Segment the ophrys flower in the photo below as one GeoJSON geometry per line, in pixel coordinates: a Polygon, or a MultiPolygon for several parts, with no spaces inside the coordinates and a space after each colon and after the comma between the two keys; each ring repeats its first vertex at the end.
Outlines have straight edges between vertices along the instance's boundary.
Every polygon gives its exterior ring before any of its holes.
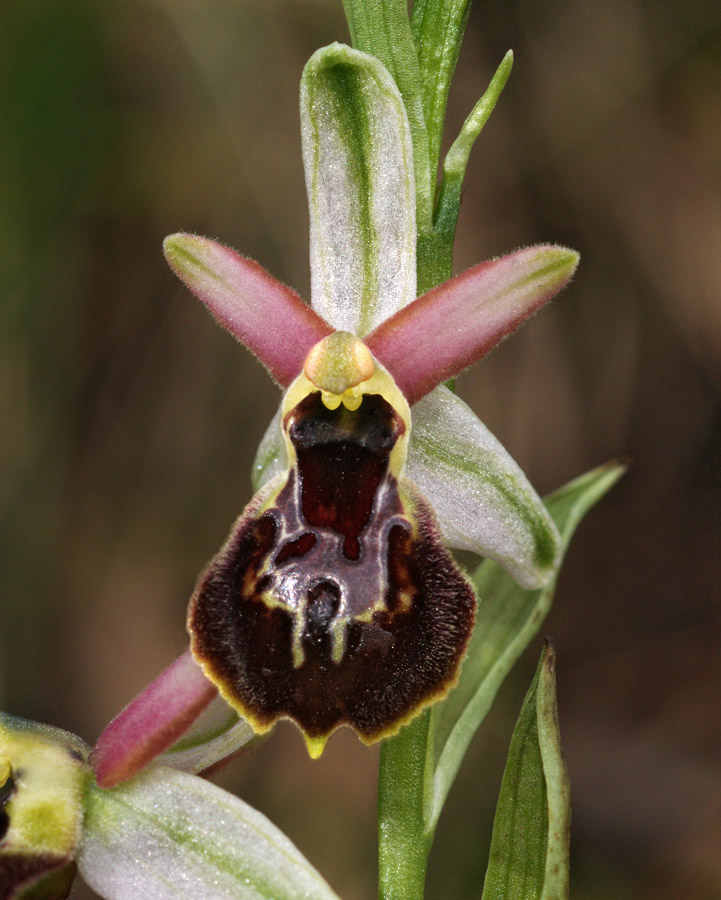
{"type": "MultiPolygon", "coordinates": [[[[252,261],[209,239],[179,233],[165,240],[165,253],[172,268],[230,332],[257,355],[286,393],[258,451],[254,475],[257,492],[202,577],[191,602],[189,625],[194,657],[224,698],[260,732],[284,715],[299,724],[314,756],[337,725],[348,724],[367,742],[391,733],[453,684],[472,625],[473,593],[442,542],[496,559],[525,587],[539,587],[554,573],[559,537],[544,507],[516,464],[465,404],[441,384],[481,357],[568,282],[577,264],[577,253],[554,246],[532,247],[480,265],[416,299],[416,237],[412,147],[404,105],[392,79],[376,59],[337,44],[315,53],[305,69],[301,89],[303,147],[311,220],[311,308],[252,261]]],[[[109,736],[112,744],[132,709],[109,736]]],[[[188,707],[198,699],[189,688],[188,707]]],[[[202,679],[190,680],[207,693],[202,679]]]]}

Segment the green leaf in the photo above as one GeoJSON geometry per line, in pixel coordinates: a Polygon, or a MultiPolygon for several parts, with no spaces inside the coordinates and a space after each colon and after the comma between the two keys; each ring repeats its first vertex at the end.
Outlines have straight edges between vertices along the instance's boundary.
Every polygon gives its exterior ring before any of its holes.
{"type": "Polygon", "coordinates": [[[555,655],[551,645],[547,644],[522,708],[511,742],[495,817],[489,859],[482,900],[568,900],[568,851],[570,820],[570,787],[561,751],[556,706],[555,675],[555,655]]]}
{"type": "MultiPolygon", "coordinates": [[[[524,591],[493,561],[484,561],[472,577],[480,599],[475,628],[457,686],[443,703],[436,705],[431,712],[434,742],[432,784],[427,798],[426,827],[431,834],[434,830],[444,803],[472,737],[488,712],[497,693],[507,674],[538,631],[552,605],[558,574],[540,591],[524,591]]],[[[546,505],[560,533],[564,554],[576,529],[585,515],[606,493],[626,470],[622,465],[609,463],[585,474],[546,498],[546,505]]]]}
{"type": "Polygon", "coordinates": [[[265,817],[234,796],[194,775],[161,766],[149,766],[135,778],[113,789],[103,790],[93,786],[87,794],[84,837],[78,859],[78,869],[87,883],[102,896],[118,900],[298,900],[339,900],[334,892],[281,831],[271,824],[265,817]]]}
{"type": "Polygon", "coordinates": [[[392,77],[377,59],[338,43],[317,51],[305,67],[301,83],[301,118],[304,162],[310,214],[311,294],[313,308],[337,330],[349,331],[361,337],[416,298],[416,234],[412,144],[403,102],[392,77]]]}
{"type": "Polygon", "coordinates": [[[428,135],[431,172],[437,170],[444,125],[446,104],[451,81],[457,64],[471,6],[470,0],[415,0],[412,11],[411,26],[417,49],[422,85],[424,114],[428,135]]]}
{"type": "Polygon", "coordinates": [[[473,145],[490,117],[510,75],[513,63],[513,52],[509,50],[496,71],[486,91],[468,116],[458,136],[447,153],[444,161],[442,182],[434,217],[435,230],[452,248],[459,211],[465,171],[473,145]]]}
{"type": "Polygon", "coordinates": [[[571,809],[571,792],[569,779],[562,752],[556,700],[555,667],[555,656],[551,645],[546,650],[546,657],[542,659],[537,702],[537,723],[546,789],[547,816],[548,826],[543,889],[540,900],[568,900],[569,886],[569,852],[571,809]]]}
{"type": "MultiPolygon", "coordinates": [[[[422,900],[426,857],[430,849],[439,815],[472,736],[486,715],[506,674],[538,631],[551,605],[558,572],[543,590],[525,592],[494,562],[486,561],[480,565],[473,579],[481,598],[476,625],[458,684],[446,699],[402,729],[397,736],[386,741],[382,747],[379,780],[380,900],[422,900]]],[[[563,552],[582,518],[622,475],[624,466],[609,463],[579,477],[546,499],[546,505],[561,535],[563,552]]]]}
{"type": "Polygon", "coordinates": [[[422,78],[415,44],[408,15],[406,0],[343,0],[346,15],[354,47],[379,59],[388,70],[397,84],[402,96],[408,116],[412,138],[416,188],[418,228],[420,232],[430,232],[432,228],[432,208],[435,174],[430,168],[428,135],[423,108],[422,78]]]}

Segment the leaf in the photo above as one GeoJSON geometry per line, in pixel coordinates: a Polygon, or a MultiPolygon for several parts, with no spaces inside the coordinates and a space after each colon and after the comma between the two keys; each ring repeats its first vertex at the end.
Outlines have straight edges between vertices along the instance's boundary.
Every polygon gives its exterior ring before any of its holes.
{"type": "Polygon", "coordinates": [[[568,900],[568,851],[570,820],[570,787],[561,751],[556,706],[555,677],[555,655],[551,645],[547,643],[513,733],[495,817],[489,859],[482,900],[568,900]]]}
{"type": "Polygon", "coordinates": [[[412,408],[413,425],[410,442],[407,470],[408,477],[419,486],[434,508],[446,543],[455,549],[465,549],[496,560],[525,588],[538,588],[546,584],[556,568],[560,551],[560,536],[545,506],[515,461],[466,404],[444,386],[439,386],[412,408]]]}
{"type": "Polygon", "coordinates": [[[471,5],[470,0],[414,0],[412,12],[411,27],[417,49],[421,78],[425,121],[428,132],[431,171],[435,172],[438,162],[443,131],[446,105],[450,85],[460,52],[471,5]]]}
{"type": "MultiPolygon", "coordinates": [[[[507,674],[538,631],[552,604],[558,574],[540,591],[524,591],[495,562],[485,561],[478,568],[473,578],[480,600],[475,628],[457,686],[442,703],[431,711],[434,741],[432,784],[428,795],[425,820],[427,831],[433,832],[444,803],[472,737],[483,720],[507,674]]],[[[585,515],[605,494],[623,474],[625,466],[610,463],[584,474],[547,498],[546,505],[559,530],[564,554],[576,529],[585,515]]]]}
{"type": "Polygon", "coordinates": [[[415,196],[412,143],[403,101],[391,76],[377,59],[341,44],[334,44],[316,52],[305,67],[301,82],[301,116],[303,151],[310,216],[311,290],[312,307],[336,328],[362,336],[416,297],[415,196]]]}
{"type": "Polygon", "coordinates": [[[199,778],[174,769],[153,765],[124,785],[105,791],[93,786],[87,794],[84,838],[78,858],[78,869],[88,885],[108,900],[309,900],[339,900],[333,891],[284,834],[259,813],[229,793],[199,778]]]}
{"type": "Polygon", "coordinates": [[[422,79],[416,47],[410,25],[406,0],[343,0],[344,7],[354,47],[377,58],[387,69],[399,88],[408,117],[412,137],[417,206],[418,228],[420,232],[429,232],[432,228],[432,189],[435,185],[435,169],[431,169],[429,158],[429,143],[423,107],[422,79]]]}
{"type": "Polygon", "coordinates": [[[455,232],[460,206],[465,172],[472,148],[492,113],[509,77],[513,64],[513,52],[509,50],[496,71],[487,89],[466,119],[459,134],[446,155],[443,166],[443,176],[434,217],[435,229],[452,244],[455,236],[455,232]]]}
{"type": "MultiPolygon", "coordinates": [[[[506,674],[537,632],[551,605],[558,572],[544,589],[533,592],[524,591],[495,563],[487,560],[479,566],[473,579],[482,599],[466,659],[456,688],[440,703],[408,725],[382,745],[379,779],[380,900],[404,900],[422,897],[427,853],[430,849],[441,809],[472,737],[488,711],[506,674]]],[[[605,494],[625,470],[622,465],[608,464],[581,476],[546,499],[546,505],[560,532],[563,552],[584,515],[605,494]]]]}

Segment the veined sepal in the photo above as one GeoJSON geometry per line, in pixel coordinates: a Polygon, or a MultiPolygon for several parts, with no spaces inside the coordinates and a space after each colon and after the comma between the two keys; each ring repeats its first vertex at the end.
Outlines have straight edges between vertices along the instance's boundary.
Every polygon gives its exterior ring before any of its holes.
{"type": "Polygon", "coordinates": [[[118,900],[302,900],[339,900],[336,894],[286,836],[260,813],[209,781],[163,766],[151,765],[132,780],[109,791],[90,787],[86,801],[85,830],[77,866],[84,880],[102,897],[118,900]]]}
{"type": "Polygon", "coordinates": [[[193,774],[207,774],[226,764],[255,745],[255,733],[249,723],[240,717],[220,696],[216,697],[200,715],[189,730],[185,733],[163,753],[156,758],[158,764],[181,770],[193,774]]]}
{"type": "Polygon", "coordinates": [[[560,536],[544,504],[518,465],[464,401],[441,385],[413,406],[413,427],[407,468],[408,474],[433,504],[447,544],[453,548],[468,550],[496,561],[525,589],[535,589],[544,585],[556,570],[560,554],[560,536]]]}
{"type": "Polygon", "coordinates": [[[311,294],[313,309],[336,328],[349,331],[361,337],[416,297],[416,200],[412,142],[405,108],[396,84],[386,68],[374,57],[337,43],[318,50],[308,62],[302,75],[300,104],[304,163],[310,218],[311,294]]]}

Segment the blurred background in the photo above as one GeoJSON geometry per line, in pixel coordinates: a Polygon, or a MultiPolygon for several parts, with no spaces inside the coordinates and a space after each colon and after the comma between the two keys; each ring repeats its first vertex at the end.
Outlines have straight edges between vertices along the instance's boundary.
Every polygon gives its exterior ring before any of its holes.
{"type": "MultiPolygon", "coordinates": [[[[247,254],[308,297],[307,226],[297,104],[301,67],[317,46],[348,37],[340,0],[72,0],[25,0],[0,5],[0,706],[9,712],[60,725],[92,742],[108,719],[185,647],[184,609],[198,573],[250,496],[249,472],[254,450],[280,395],[259,365],[219,329],[167,269],[161,254],[161,238],[181,228],[218,238],[247,254]]],[[[563,242],[582,251],[582,266],[571,289],[459,383],[462,393],[545,493],[613,456],[632,459],[630,473],[589,517],[574,540],[545,631],[557,642],[561,730],[573,787],[573,897],[577,900],[717,900],[721,892],[719,850],[720,518],[721,406],[721,11],[714,0],[490,0],[475,3],[448,113],[450,141],[509,46],[516,52],[515,68],[503,98],[471,157],[458,234],[455,270],[537,241],[563,242]]],[[[375,749],[364,749],[349,732],[335,735],[320,762],[310,762],[298,732],[282,724],[260,749],[235,763],[221,780],[284,829],[346,900],[375,896],[375,749]]],[[[442,818],[430,863],[429,900],[479,898],[492,816],[510,733],[541,648],[540,635],[507,683],[471,751],[442,818]]],[[[74,898],[94,896],[79,885],[74,898]]]]}

